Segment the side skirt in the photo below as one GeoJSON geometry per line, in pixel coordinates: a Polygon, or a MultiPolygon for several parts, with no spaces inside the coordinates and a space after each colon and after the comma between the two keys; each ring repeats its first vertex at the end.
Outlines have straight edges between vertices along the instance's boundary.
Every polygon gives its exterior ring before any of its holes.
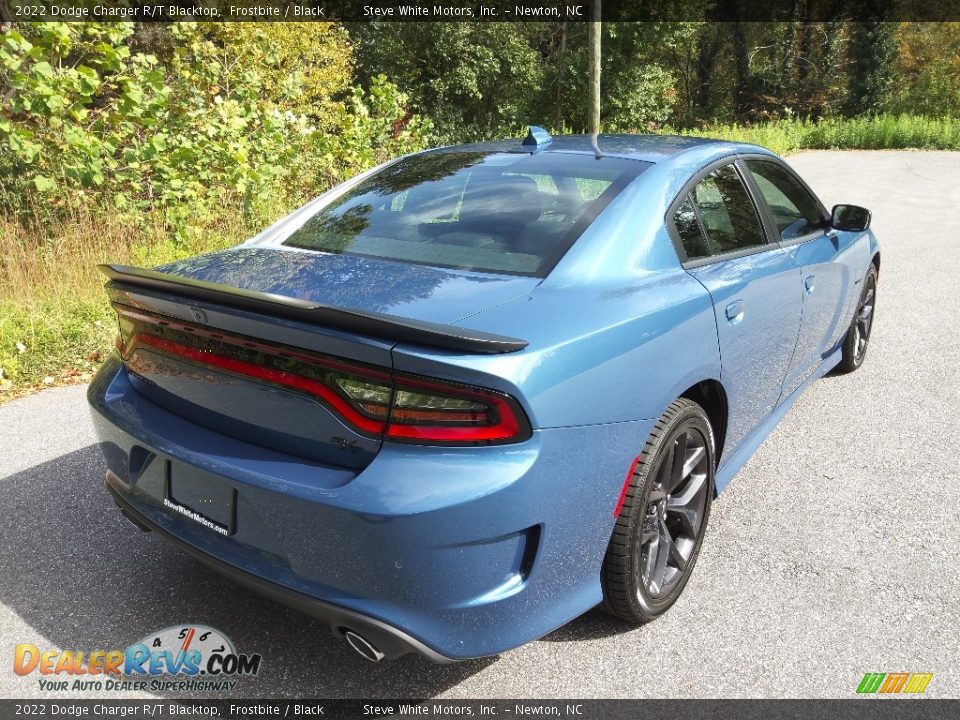
{"type": "Polygon", "coordinates": [[[717,494],[723,490],[752,456],[810,384],[822,377],[835,367],[840,362],[842,355],[842,348],[838,348],[820,364],[817,370],[772,411],[770,415],[747,436],[736,451],[730,455],[717,471],[715,483],[717,494]]]}

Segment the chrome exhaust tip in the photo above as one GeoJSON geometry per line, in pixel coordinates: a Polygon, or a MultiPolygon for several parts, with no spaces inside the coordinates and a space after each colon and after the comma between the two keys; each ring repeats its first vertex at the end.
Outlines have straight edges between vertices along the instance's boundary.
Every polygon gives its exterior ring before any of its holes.
{"type": "Polygon", "coordinates": [[[351,648],[368,661],[376,663],[385,657],[384,653],[362,636],[352,630],[346,629],[343,634],[346,641],[351,648]]]}

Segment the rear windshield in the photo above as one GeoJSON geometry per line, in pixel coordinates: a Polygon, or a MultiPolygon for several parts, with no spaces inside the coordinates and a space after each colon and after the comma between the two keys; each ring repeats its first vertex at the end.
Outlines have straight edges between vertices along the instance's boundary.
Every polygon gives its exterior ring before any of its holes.
{"type": "Polygon", "coordinates": [[[440,152],[407,157],[377,173],[318,211],[284,240],[286,246],[468,270],[544,277],[598,214],[626,185],[650,165],[646,162],[588,155],[560,154],[440,152]]]}

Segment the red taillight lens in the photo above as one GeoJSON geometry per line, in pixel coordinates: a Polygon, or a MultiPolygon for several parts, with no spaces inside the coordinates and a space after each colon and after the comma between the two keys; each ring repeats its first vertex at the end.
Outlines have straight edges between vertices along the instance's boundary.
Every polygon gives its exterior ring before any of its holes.
{"type": "Polygon", "coordinates": [[[146,371],[146,361],[136,350],[144,347],[228,372],[253,378],[309,394],[318,399],[359,433],[389,437],[395,441],[429,444],[469,445],[519,442],[530,437],[530,428],[522,409],[508,395],[484,389],[394,372],[283,346],[267,344],[247,337],[221,332],[117,305],[121,334],[117,347],[128,367],[134,373],[146,371]]]}
{"type": "Polygon", "coordinates": [[[396,385],[391,414],[386,435],[391,438],[413,442],[436,442],[460,444],[470,444],[520,441],[529,437],[529,430],[522,411],[513,399],[501,393],[396,374],[396,385]]]}

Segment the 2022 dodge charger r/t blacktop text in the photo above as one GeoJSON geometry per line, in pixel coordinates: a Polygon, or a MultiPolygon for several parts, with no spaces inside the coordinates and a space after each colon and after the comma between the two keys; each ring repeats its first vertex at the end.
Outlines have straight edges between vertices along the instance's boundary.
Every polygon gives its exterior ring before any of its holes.
{"type": "Polygon", "coordinates": [[[834,367],[854,371],[866,357],[881,259],[866,209],[846,204],[827,211],[803,181],[774,154],[755,146],[688,138],[647,136],[551,137],[537,127],[523,140],[461,145],[409,155],[374,169],[330,191],[240,246],[148,270],[102,265],[120,326],[117,351],[96,376],[88,395],[108,467],[107,485],[124,514],[141,528],[157,531],[227,576],[322,619],[369,660],[416,652],[439,662],[494,654],[542,636],[601,602],[611,613],[638,624],[666,612],[682,591],[696,562],[715,493],[725,487],[808,384],[834,367]]]}

